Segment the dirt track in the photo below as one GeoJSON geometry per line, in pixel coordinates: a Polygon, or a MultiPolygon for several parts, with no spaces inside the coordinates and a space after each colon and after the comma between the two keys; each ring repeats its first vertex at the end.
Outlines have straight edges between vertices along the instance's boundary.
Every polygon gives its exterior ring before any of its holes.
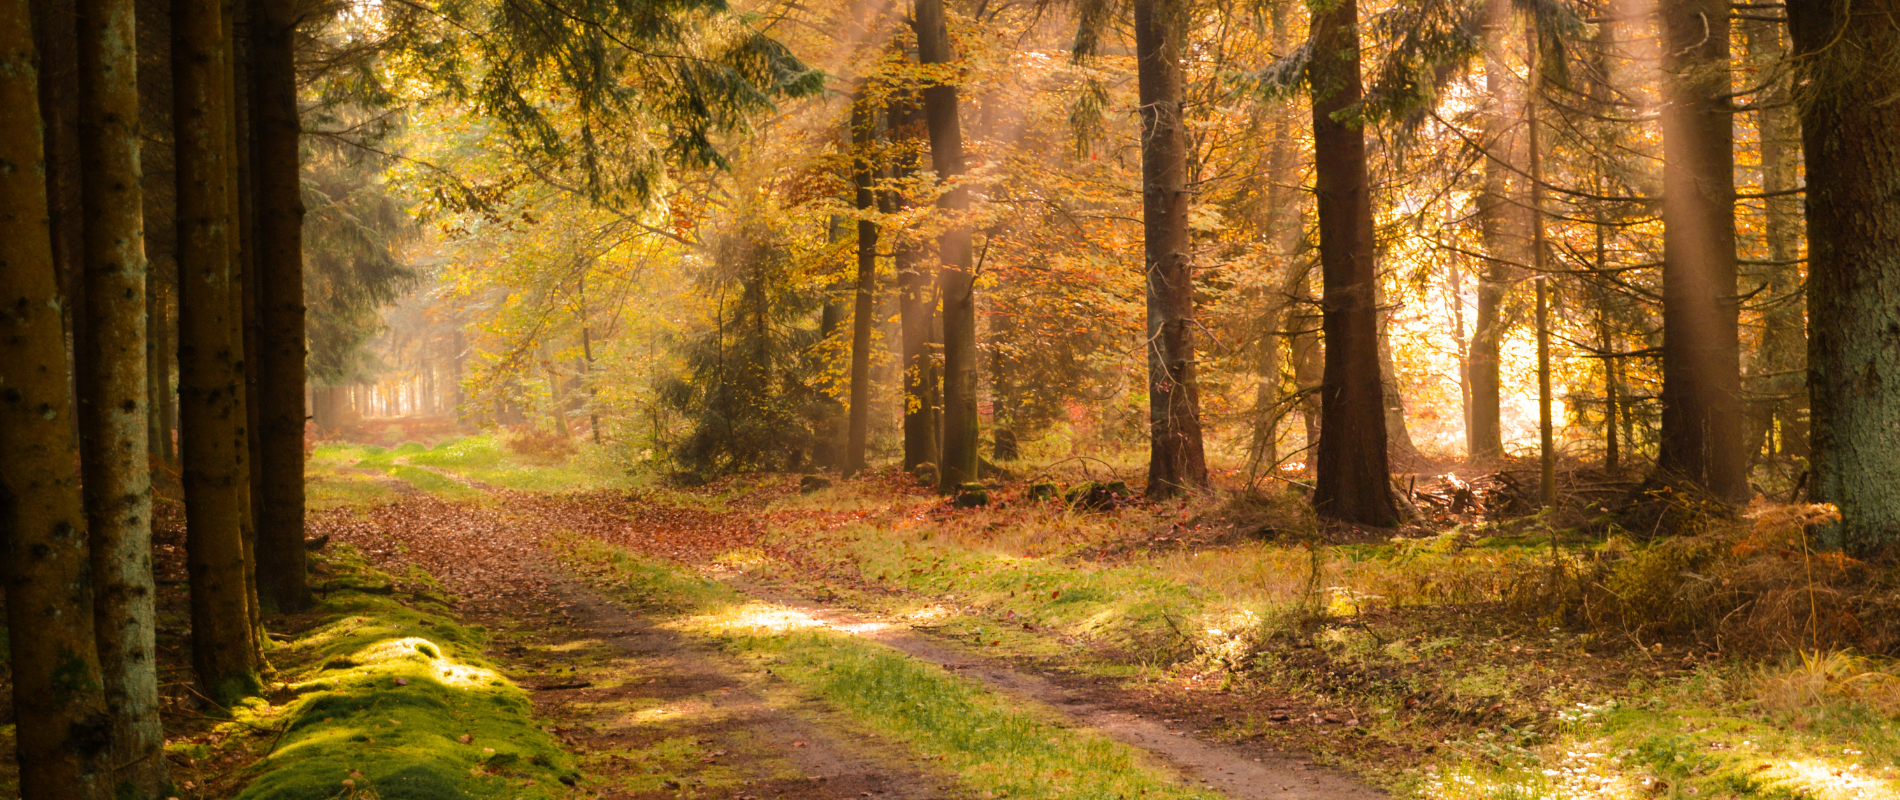
{"type": "MultiPolygon", "coordinates": [[[[677,558],[756,537],[762,526],[738,512],[680,518],[676,508],[643,515],[640,505],[569,501],[509,494],[498,504],[449,503],[413,493],[353,521],[342,515],[322,526],[388,568],[421,567],[461,599],[457,613],[498,633],[492,653],[511,677],[529,688],[556,735],[580,757],[587,786],[607,797],[947,798],[964,796],[953,780],[899,748],[868,737],[786,683],[720,653],[713,645],[655,626],[639,612],[596,592],[561,558],[551,532],[574,532],[677,558]],[[665,766],[646,762],[635,755],[663,740],[691,756],[665,766]],[[607,787],[639,784],[662,767],[668,777],[633,793],[607,787]]],[[[1025,704],[1041,707],[1068,727],[1089,728],[1152,754],[1183,780],[1244,800],[1371,800],[1384,795],[1349,778],[1257,744],[1211,743],[1140,712],[1115,691],[1089,683],[1059,683],[901,624],[741,584],[736,589],[966,676],[1025,704]]]]}

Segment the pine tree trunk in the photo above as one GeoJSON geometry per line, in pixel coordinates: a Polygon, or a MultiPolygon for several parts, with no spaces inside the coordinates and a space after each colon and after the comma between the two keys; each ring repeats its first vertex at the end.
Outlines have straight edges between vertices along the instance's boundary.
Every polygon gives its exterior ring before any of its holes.
{"type": "Polygon", "coordinates": [[[1503,34],[1511,5],[1505,0],[1487,0],[1485,77],[1486,93],[1492,106],[1487,110],[1482,138],[1488,150],[1483,162],[1482,189],[1477,200],[1480,233],[1488,260],[1478,275],[1477,302],[1465,369],[1469,391],[1467,459],[1478,463],[1504,458],[1501,407],[1501,349],[1511,323],[1506,311],[1510,290],[1519,275],[1518,265],[1529,264],[1527,217],[1520,197],[1522,181],[1517,178],[1523,155],[1521,138],[1516,131],[1518,106],[1510,101],[1510,92],[1505,80],[1510,68],[1498,57],[1504,50],[1503,34]]]}
{"type": "Polygon", "coordinates": [[[1738,323],[1734,242],[1732,116],[1729,104],[1729,6],[1721,0],[1686,0],[1662,6],[1665,101],[1661,112],[1664,141],[1664,208],[1662,445],[1655,477],[1666,484],[1691,483],[1728,502],[1744,499],[1746,458],[1742,450],[1738,323]]]}
{"type": "Polygon", "coordinates": [[[1900,543],[1900,420],[1900,393],[1891,384],[1900,380],[1900,145],[1893,134],[1900,129],[1900,107],[1889,101],[1900,88],[1900,78],[1891,67],[1900,52],[1900,33],[1891,22],[1900,12],[1897,0],[1790,0],[1788,10],[1795,54],[1803,68],[1807,95],[1800,114],[1807,173],[1809,376],[1812,410],[1811,492],[1816,500],[1836,504],[1842,517],[1834,532],[1848,551],[1866,555],[1900,543]]]}
{"type": "Polygon", "coordinates": [[[258,462],[257,569],[260,595],[280,612],[298,612],[310,604],[304,545],[305,318],[302,237],[304,210],[301,193],[300,140],[294,50],[298,7],[287,0],[249,0],[251,12],[250,77],[255,187],[255,259],[258,293],[258,421],[258,462]]]}
{"type": "MultiPolygon", "coordinates": [[[[939,237],[939,253],[943,335],[943,436],[938,492],[950,495],[962,484],[978,480],[979,426],[977,395],[976,322],[971,229],[961,220],[939,237]]],[[[958,182],[965,170],[957,85],[939,82],[923,90],[925,113],[934,168],[940,181],[958,182]]],[[[948,64],[954,61],[942,0],[915,0],[913,18],[919,44],[919,61],[925,64],[948,64]]],[[[961,218],[969,208],[969,190],[956,184],[939,199],[939,207],[953,217],[961,218]]]]}
{"type": "Polygon", "coordinates": [[[109,713],[102,693],[89,582],[86,524],[74,455],[76,451],[65,340],[50,229],[32,19],[26,0],[0,0],[0,109],[0,163],[10,167],[0,170],[0,376],[6,376],[0,395],[0,538],[9,544],[6,592],[9,656],[21,796],[35,800],[87,800],[110,797],[109,713]]]}
{"type": "Polygon", "coordinates": [[[80,131],[85,230],[83,260],[88,301],[86,309],[88,389],[94,400],[82,408],[82,465],[94,590],[94,611],[104,690],[113,718],[111,749],[115,766],[124,765],[110,777],[116,791],[134,797],[154,797],[166,784],[168,774],[158,713],[151,517],[152,505],[148,424],[146,268],[143,245],[135,21],[133,0],[82,0],[79,11],[80,131]]]}
{"type": "MultiPolygon", "coordinates": [[[[903,421],[904,465],[906,471],[938,462],[940,392],[936,364],[932,348],[936,311],[936,271],[927,268],[925,259],[909,237],[900,238],[892,247],[898,293],[904,397],[903,421]]],[[[894,97],[886,111],[897,156],[893,166],[893,183],[900,186],[915,175],[924,136],[915,94],[903,93],[894,97]]],[[[911,207],[896,188],[885,193],[887,214],[911,207]]]]}
{"type": "Polygon", "coordinates": [[[1325,360],[1314,507],[1321,516],[1358,524],[1388,526],[1398,521],[1390,481],[1378,353],[1375,292],[1374,233],[1363,133],[1355,123],[1334,118],[1349,113],[1362,96],[1356,0],[1339,0],[1311,18],[1313,54],[1308,73],[1313,95],[1312,112],[1315,145],[1320,257],[1324,281],[1322,304],[1325,360]]]}
{"type": "Polygon", "coordinates": [[[231,113],[225,27],[218,0],[176,0],[173,5],[175,128],[177,158],[180,396],[194,667],[204,694],[221,703],[258,690],[256,651],[247,577],[248,479],[242,341],[238,335],[240,276],[233,249],[231,113]]]}
{"type": "Polygon", "coordinates": [[[1183,61],[1188,11],[1183,0],[1135,0],[1134,9],[1141,126],[1146,295],[1150,457],[1146,495],[1152,498],[1175,496],[1207,483],[1193,336],[1192,245],[1187,224],[1190,196],[1187,187],[1187,143],[1182,104],[1185,88],[1183,61]]]}
{"type": "MultiPolygon", "coordinates": [[[[856,277],[852,324],[848,432],[842,472],[846,478],[865,468],[869,422],[870,388],[870,351],[875,303],[878,224],[869,218],[860,218],[856,227],[856,277]]],[[[855,99],[851,116],[855,205],[861,215],[875,211],[874,177],[870,151],[876,137],[876,109],[863,97],[855,99]]]]}
{"type": "MultiPolygon", "coordinates": [[[[1806,338],[1802,281],[1798,265],[1800,197],[1795,194],[1800,132],[1788,85],[1784,78],[1756,99],[1761,186],[1765,195],[1763,229],[1770,264],[1759,266],[1748,283],[1764,285],[1763,333],[1751,369],[1754,378],[1751,395],[1763,398],[1750,416],[1750,430],[1746,433],[1745,452],[1751,455],[1762,452],[1762,444],[1772,432],[1778,447],[1768,455],[1807,456],[1804,383],[1806,338]]],[[[1764,74],[1786,55],[1778,23],[1752,22],[1744,27],[1751,58],[1764,74]]]]}

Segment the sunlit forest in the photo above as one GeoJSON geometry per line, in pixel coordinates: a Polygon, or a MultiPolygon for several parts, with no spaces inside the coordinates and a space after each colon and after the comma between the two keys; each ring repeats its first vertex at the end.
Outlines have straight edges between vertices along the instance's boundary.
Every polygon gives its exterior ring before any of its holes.
{"type": "Polygon", "coordinates": [[[27,800],[434,800],[438,798],[1204,800],[1900,799],[1900,0],[0,0],[0,574],[4,576],[0,797],[27,800]]]}

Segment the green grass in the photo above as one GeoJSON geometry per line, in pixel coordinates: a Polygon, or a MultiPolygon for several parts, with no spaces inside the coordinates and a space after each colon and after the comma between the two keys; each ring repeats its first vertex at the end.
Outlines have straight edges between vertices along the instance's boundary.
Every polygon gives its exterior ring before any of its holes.
{"type": "Polygon", "coordinates": [[[722,641],[727,649],[835,706],[869,734],[904,746],[934,768],[951,772],[971,792],[1029,800],[1082,797],[1169,800],[1212,800],[1219,795],[1188,788],[1137,751],[1096,734],[1059,725],[1055,715],[1029,702],[992,693],[980,684],[871,642],[798,623],[798,613],[767,604],[745,603],[729,589],[673,567],[601,544],[573,549],[594,578],[638,606],[680,612],[671,625],[688,634],[722,641]]]}
{"type": "Polygon", "coordinates": [[[603,448],[587,445],[577,454],[559,463],[549,464],[538,463],[508,451],[495,435],[487,434],[441,443],[433,449],[406,456],[407,463],[442,469],[480,483],[518,491],[554,493],[631,486],[636,480],[613,463],[603,448]]]}
{"type": "MultiPolygon", "coordinates": [[[[426,800],[438,798],[547,798],[568,796],[560,778],[573,776],[570,760],[534,722],[526,693],[502,677],[479,655],[485,632],[458,624],[440,607],[424,602],[408,607],[387,595],[369,594],[346,587],[387,586],[389,577],[371,570],[346,547],[335,545],[328,566],[337,573],[325,598],[307,617],[315,624],[270,654],[294,700],[277,707],[256,702],[236,710],[233,725],[283,731],[273,750],[250,768],[257,775],[238,797],[290,800],[347,797],[426,800]]],[[[204,745],[180,743],[172,751],[187,758],[204,745]]]]}

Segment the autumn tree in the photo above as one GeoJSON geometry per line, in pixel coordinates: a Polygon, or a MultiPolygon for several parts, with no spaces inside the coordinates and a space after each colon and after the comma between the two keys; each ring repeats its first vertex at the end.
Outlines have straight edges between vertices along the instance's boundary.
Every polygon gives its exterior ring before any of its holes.
{"type": "MultiPolygon", "coordinates": [[[[943,342],[943,438],[938,491],[948,494],[979,477],[975,280],[971,228],[959,218],[939,238],[940,289],[942,300],[943,342]]],[[[969,212],[970,188],[961,181],[965,168],[957,84],[940,79],[921,91],[933,166],[939,180],[948,184],[937,205],[954,218],[969,212]]],[[[943,0],[914,0],[912,21],[919,44],[919,61],[926,65],[954,64],[956,59],[949,36],[943,0]]]]}

